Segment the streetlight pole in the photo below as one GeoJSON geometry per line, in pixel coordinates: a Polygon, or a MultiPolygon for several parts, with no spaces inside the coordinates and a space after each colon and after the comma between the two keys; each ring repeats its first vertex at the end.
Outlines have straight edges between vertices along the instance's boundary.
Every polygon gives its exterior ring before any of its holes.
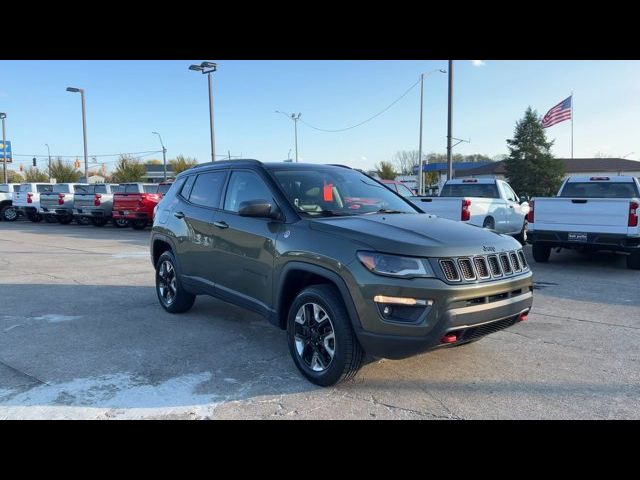
{"type": "Polygon", "coordinates": [[[418,185],[419,185],[418,190],[419,195],[424,195],[425,188],[423,176],[423,156],[422,152],[423,126],[423,94],[424,80],[425,76],[428,76],[435,72],[446,73],[446,71],[442,69],[438,69],[427,73],[421,73],[420,82],[421,82],[420,99],[420,111],[419,144],[419,169],[418,176],[419,174],[418,185]]]}
{"type": "Polygon", "coordinates": [[[49,182],[51,182],[51,161],[50,148],[48,144],[45,144],[48,150],[48,170],[49,182]]]}
{"type": "Polygon", "coordinates": [[[88,152],[87,143],[86,120],[85,95],[85,90],[80,88],[69,87],[66,89],[68,92],[81,93],[82,112],[83,130],[84,152],[84,172],[85,182],[88,182],[88,152]]]}
{"type": "Polygon", "coordinates": [[[453,89],[453,60],[448,60],[448,114],[447,131],[448,129],[447,138],[447,152],[448,174],[448,180],[452,180],[453,176],[452,153],[452,123],[453,89]]]}
{"type": "Polygon", "coordinates": [[[301,117],[301,113],[295,114],[294,113],[290,114],[280,111],[276,110],[276,113],[280,113],[286,116],[292,120],[293,120],[294,124],[295,147],[295,160],[297,164],[298,162],[298,143],[297,128],[297,124],[301,117]]]}
{"type": "Polygon", "coordinates": [[[160,133],[154,131],[152,134],[158,135],[162,147],[163,159],[163,176],[165,182],[167,179],[167,168],[166,155],[166,151],[167,151],[163,143],[160,133]]]}
{"type": "Polygon", "coordinates": [[[215,72],[217,69],[217,64],[212,62],[203,62],[199,65],[191,65],[188,69],[195,71],[199,71],[203,74],[208,74],[209,107],[210,119],[210,130],[211,150],[212,162],[215,162],[215,147],[214,124],[213,95],[213,86],[211,73],[215,72]]]}
{"type": "Polygon", "coordinates": [[[6,113],[0,113],[0,118],[2,121],[2,129],[3,151],[3,172],[4,184],[8,183],[7,170],[6,165],[7,161],[6,148],[6,134],[5,125],[6,113]]]}

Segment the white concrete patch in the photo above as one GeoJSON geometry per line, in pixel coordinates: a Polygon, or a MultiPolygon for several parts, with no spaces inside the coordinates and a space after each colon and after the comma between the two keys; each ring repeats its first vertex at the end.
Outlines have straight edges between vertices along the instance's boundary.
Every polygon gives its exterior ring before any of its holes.
{"type": "Polygon", "coordinates": [[[125,374],[105,375],[97,377],[75,379],[69,382],[50,385],[42,385],[20,393],[13,390],[0,389],[0,418],[144,418],[152,416],[176,415],[191,418],[200,418],[211,413],[226,398],[220,395],[194,393],[199,386],[212,378],[212,373],[201,373],[177,377],[156,385],[145,383],[144,379],[125,374]]]}
{"type": "Polygon", "coordinates": [[[41,321],[45,321],[49,323],[56,323],[60,322],[73,321],[82,318],[82,316],[70,316],[51,314],[47,314],[49,315],[45,315],[37,317],[33,317],[34,320],[41,321]]]}

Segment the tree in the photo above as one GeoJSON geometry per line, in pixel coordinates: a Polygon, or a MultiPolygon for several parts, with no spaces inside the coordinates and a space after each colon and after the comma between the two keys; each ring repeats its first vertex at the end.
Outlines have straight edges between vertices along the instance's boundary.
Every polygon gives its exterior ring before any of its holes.
{"type": "Polygon", "coordinates": [[[78,182],[82,175],[82,173],[76,169],[73,165],[69,163],[63,162],[61,158],[56,158],[58,159],[52,161],[49,170],[49,175],[52,179],[56,179],[56,183],[71,183],[78,182]]]}
{"type": "Polygon", "coordinates": [[[25,182],[49,182],[49,177],[47,173],[39,170],[37,167],[30,166],[25,172],[25,182]]]}
{"type": "Polygon", "coordinates": [[[136,182],[142,181],[146,173],[146,168],[139,160],[128,155],[120,155],[117,165],[112,175],[110,180],[117,183],[136,182]]]}
{"type": "Polygon", "coordinates": [[[545,132],[540,123],[540,118],[535,110],[528,106],[522,119],[516,122],[513,140],[508,138],[507,143],[510,152],[509,157],[505,160],[506,176],[514,190],[520,195],[539,196],[547,196],[554,195],[561,184],[564,174],[564,167],[561,161],[553,157],[550,149],[554,142],[547,140],[545,132]]]}
{"type": "Polygon", "coordinates": [[[11,170],[7,170],[7,179],[8,183],[19,183],[23,182],[23,178],[20,174],[16,172],[11,170]]]}
{"type": "Polygon", "coordinates": [[[419,164],[419,153],[417,150],[405,151],[407,150],[397,151],[393,158],[393,163],[397,166],[399,174],[406,175],[413,175],[417,169],[419,164]]]}
{"type": "Polygon", "coordinates": [[[175,176],[182,172],[197,165],[198,163],[197,159],[189,157],[186,157],[182,155],[178,155],[175,159],[169,161],[175,176]]]}
{"type": "Polygon", "coordinates": [[[380,178],[384,180],[394,180],[397,175],[391,162],[382,161],[375,166],[376,170],[380,178]]]}

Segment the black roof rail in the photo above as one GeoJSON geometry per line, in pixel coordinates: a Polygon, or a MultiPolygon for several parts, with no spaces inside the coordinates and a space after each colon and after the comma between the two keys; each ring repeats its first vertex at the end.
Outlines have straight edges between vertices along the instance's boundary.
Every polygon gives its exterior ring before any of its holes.
{"type": "Polygon", "coordinates": [[[352,169],[351,167],[345,165],[339,164],[326,164],[330,166],[334,166],[343,168],[352,169]]]}
{"type": "Polygon", "coordinates": [[[262,163],[261,161],[254,159],[236,159],[232,160],[221,160],[213,162],[200,163],[191,168],[198,168],[207,166],[218,165],[237,165],[240,163],[257,165],[261,165],[262,163]]]}

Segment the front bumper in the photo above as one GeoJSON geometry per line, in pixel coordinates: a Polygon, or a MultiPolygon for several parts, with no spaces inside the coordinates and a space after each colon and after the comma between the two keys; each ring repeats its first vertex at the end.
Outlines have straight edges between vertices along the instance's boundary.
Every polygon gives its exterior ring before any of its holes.
{"type": "MultiPolygon", "coordinates": [[[[459,344],[510,326],[517,322],[520,316],[529,312],[533,302],[533,288],[532,275],[530,271],[498,281],[457,285],[449,285],[437,279],[416,279],[408,280],[385,278],[369,273],[364,268],[355,275],[360,279],[366,274],[371,283],[360,284],[356,289],[350,288],[360,323],[355,326],[356,334],[364,350],[373,356],[394,359],[405,358],[421,352],[449,345],[459,344]],[[421,307],[423,311],[411,317],[410,321],[384,317],[378,304],[372,300],[377,295],[420,299],[431,301],[431,306],[421,307]],[[443,336],[455,332],[456,342],[442,343],[443,336]]],[[[350,267],[360,269],[356,264],[350,267]]]]}
{"type": "Polygon", "coordinates": [[[575,248],[586,247],[604,250],[617,251],[631,253],[640,251],[640,237],[633,237],[621,234],[595,233],[587,233],[587,239],[585,242],[569,241],[568,236],[569,232],[536,230],[528,232],[528,242],[551,247],[557,247],[575,249],[575,248]]]}

